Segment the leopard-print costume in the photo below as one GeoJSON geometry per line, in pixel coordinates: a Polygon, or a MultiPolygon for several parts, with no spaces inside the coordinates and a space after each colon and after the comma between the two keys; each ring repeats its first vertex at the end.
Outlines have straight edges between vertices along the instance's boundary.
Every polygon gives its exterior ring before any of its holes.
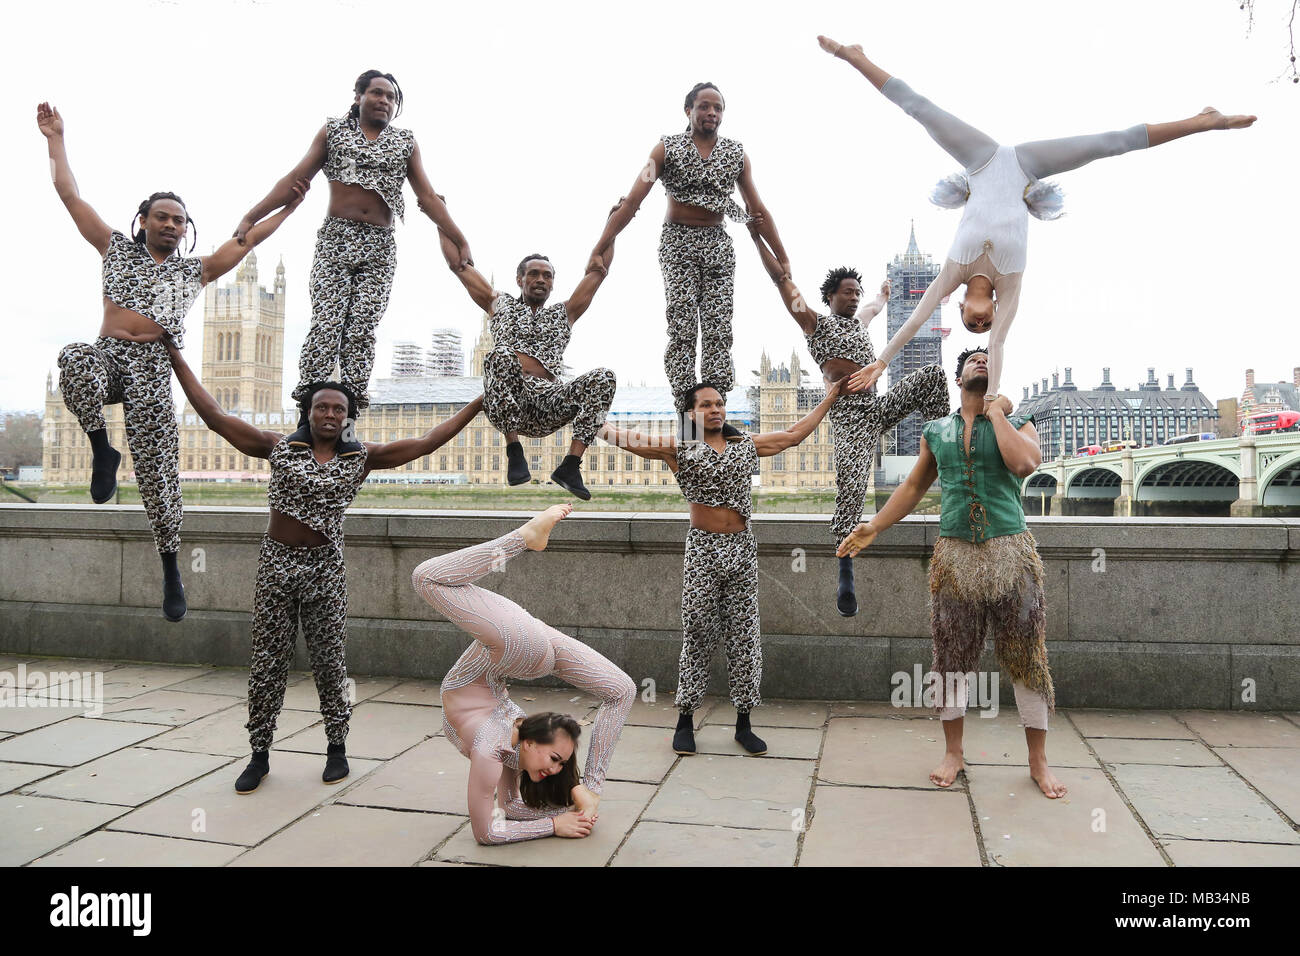
{"type": "MultiPolygon", "coordinates": [[[[184,348],[184,318],[202,290],[203,260],[199,257],[181,257],[177,251],[160,263],[156,262],[144,244],[136,242],[114,229],[103,257],[102,272],[102,291],[105,298],[122,308],[130,310],[152,320],[161,327],[177,348],[184,348]]],[[[170,380],[170,365],[166,376],[170,380]]]]}
{"type": "Polygon", "coordinates": [[[688,502],[733,509],[748,521],[752,512],[752,475],[756,469],[758,456],[752,437],[744,432],[727,439],[727,444],[723,452],[719,453],[705,441],[690,441],[679,445],[676,454],[677,469],[675,478],[688,502]]]}
{"type": "Polygon", "coordinates": [[[660,178],[668,195],[676,201],[721,213],[737,223],[747,223],[751,218],[731,197],[744,167],[745,156],[742,143],[719,135],[707,159],[701,157],[691,131],[661,137],[665,155],[660,178]]]}
{"type": "Polygon", "coordinates": [[[695,711],[708,688],[710,663],[720,640],[725,644],[730,698],[738,713],[746,713],[761,703],[762,652],[759,613],[757,547],[752,530],[720,535],[693,528],[688,531],[684,561],[682,608],[683,643],[679,661],[679,678],[675,704],[683,714],[695,711]]]}
{"type": "Polygon", "coordinates": [[[141,498],[149,521],[157,550],[161,553],[178,552],[184,505],[178,471],[179,459],[178,429],[171,388],[171,365],[163,341],[139,342],[100,336],[93,345],[78,342],[64,347],[59,354],[60,389],[65,405],[87,432],[105,428],[103,405],[122,402],[127,438],[141,498]]]}
{"type": "Polygon", "coordinates": [[[494,302],[490,328],[496,348],[484,360],[484,411],[490,423],[503,434],[514,432],[531,437],[547,437],[572,422],[574,439],[587,445],[594,444],[596,433],[604,422],[616,391],[616,377],[610,369],[598,367],[567,382],[524,374],[516,352],[534,357],[545,369],[558,377],[563,372],[563,355],[572,334],[565,302],[535,310],[513,296],[503,293],[494,302]]]}
{"type": "Polygon", "coordinates": [[[326,159],[323,170],[327,180],[364,187],[378,193],[394,214],[404,222],[404,202],[402,187],[408,173],[409,161],[415,147],[414,134],[406,129],[386,126],[373,142],[367,138],[356,120],[346,117],[327,119],[326,159]]]}
{"type": "Polygon", "coordinates": [[[345,645],[347,597],[342,528],[345,510],[354,499],[367,474],[367,449],[337,455],[326,463],[317,462],[309,444],[282,438],[269,455],[272,475],[267,497],[270,508],[297,520],[328,538],[330,544],[311,548],[291,548],[264,535],[260,552],[254,602],[248,707],[251,750],[269,750],[283,699],[298,628],[301,623],[330,744],[342,744],[347,734],[350,709],[346,691],[345,645]]]}
{"type": "Polygon", "coordinates": [[[305,397],[311,384],[334,379],[335,364],[340,366],[339,380],[354,392],[359,409],[369,406],[368,385],[375,355],[375,330],[386,310],[396,266],[395,242],[392,228],[327,216],[318,233],[310,279],[312,323],[300,354],[299,384],[291,394],[296,402],[305,397]]]}
{"type": "Polygon", "coordinates": [[[734,384],[734,368],[731,354],[735,267],[735,250],[723,225],[704,227],[680,225],[664,222],[658,256],[664,283],[669,341],[664,354],[665,370],[679,414],[686,412],[686,395],[697,382],[707,382],[716,386],[724,397],[734,384]],[[700,363],[698,377],[696,373],[696,338],[700,339],[700,363]]]}

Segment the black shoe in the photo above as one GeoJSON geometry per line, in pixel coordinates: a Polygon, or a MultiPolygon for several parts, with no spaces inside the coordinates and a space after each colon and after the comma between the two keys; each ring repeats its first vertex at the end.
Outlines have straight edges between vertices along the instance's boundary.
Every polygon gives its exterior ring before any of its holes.
{"type": "Polygon", "coordinates": [[[254,751],[248,765],[238,778],[235,785],[236,792],[240,794],[249,794],[258,788],[263,777],[269,774],[269,751],[254,751]]]}
{"type": "Polygon", "coordinates": [[[164,583],[162,609],[164,617],[170,622],[177,622],[183,619],[187,612],[187,604],[175,552],[160,553],[164,572],[164,583]]]}
{"type": "Polygon", "coordinates": [[[673,751],[680,755],[693,755],[697,752],[693,729],[693,714],[683,713],[679,717],[673,740],[673,751]]]}
{"type": "Polygon", "coordinates": [[[327,761],[322,776],[323,783],[331,784],[336,783],[348,776],[350,769],[345,754],[345,744],[330,744],[327,749],[327,761]]]}
{"type": "Polygon", "coordinates": [[[748,713],[738,713],[735,734],[735,739],[739,742],[749,755],[754,756],[762,755],[767,753],[767,744],[760,738],[755,735],[750,727],[750,717],[748,713]]]}
{"type": "Polygon", "coordinates": [[[507,444],[506,449],[508,462],[507,481],[510,486],[516,486],[530,481],[531,474],[520,442],[516,441],[507,444]]]}
{"type": "Polygon", "coordinates": [[[117,470],[121,461],[121,453],[111,447],[105,439],[94,449],[90,490],[93,503],[102,504],[112,499],[116,493],[118,485],[117,478],[117,470]]]}
{"type": "Polygon", "coordinates": [[[583,482],[580,472],[581,457],[570,454],[565,457],[560,465],[551,475],[551,480],[570,493],[585,501],[591,499],[591,494],[583,482]]]}
{"type": "Polygon", "coordinates": [[[842,556],[839,560],[839,579],[836,605],[840,616],[851,617],[858,613],[858,603],[856,598],[852,558],[842,556]]]}

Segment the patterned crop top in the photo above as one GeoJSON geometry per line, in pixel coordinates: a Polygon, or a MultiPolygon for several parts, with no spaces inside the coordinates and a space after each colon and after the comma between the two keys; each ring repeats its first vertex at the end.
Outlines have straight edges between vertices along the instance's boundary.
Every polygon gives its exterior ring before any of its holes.
{"type": "Polygon", "coordinates": [[[274,510],[297,520],[326,537],[337,546],[342,547],[344,512],[354,499],[366,476],[367,450],[363,444],[360,451],[338,454],[328,462],[321,463],[316,460],[308,443],[288,440],[287,436],[276,444],[270,455],[271,477],[268,493],[268,505],[274,510]]]}
{"type": "Polygon", "coordinates": [[[844,358],[865,367],[875,362],[876,358],[869,335],[858,316],[847,317],[833,313],[826,315],[818,315],[814,331],[805,335],[810,353],[819,367],[834,358],[844,358]]]}
{"type": "Polygon", "coordinates": [[[527,303],[507,293],[501,293],[494,302],[489,328],[496,345],[508,347],[534,358],[554,375],[559,376],[563,368],[563,356],[571,337],[571,326],[564,301],[534,311],[527,303]]]}
{"type": "Polygon", "coordinates": [[[751,218],[731,197],[744,166],[744,151],[741,143],[719,135],[708,158],[702,158],[690,132],[660,137],[664,146],[665,158],[660,178],[668,195],[676,201],[724,214],[734,222],[745,223],[751,218]]]}
{"type": "Polygon", "coordinates": [[[725,449],[721,454],[705,441],[686,442],[678,446],[676,479],[684,495],[689,502],[711,506],[729,508],[737,512],[748,521],[752,510],[752,476],[759,460],[751,435],[742,432],[741,436],[729,438],[725,449]]]}
{"type": "Polygon", "coordinates": [[[202,289],[203,263],[201,257],[182,257],[177,252],[158,264],[146,246],[113,229],[103,258],[102,287],[104,297],[119,307],[133,311],[157,323],[179,349],[183,347],[185,317],[202,289]]]}
{"type": "Polygon", "coordinates": [[[364,187],[378,193],[394,214],[404,222],[404,202],[402,187],[407,175],[409,160],[415,148],[415,138],[410,130],[387,126],[374,141],[369,140],[359,126],[348,118],[327,119],[326,161],[323,168],[327,180],[364,187]]]}

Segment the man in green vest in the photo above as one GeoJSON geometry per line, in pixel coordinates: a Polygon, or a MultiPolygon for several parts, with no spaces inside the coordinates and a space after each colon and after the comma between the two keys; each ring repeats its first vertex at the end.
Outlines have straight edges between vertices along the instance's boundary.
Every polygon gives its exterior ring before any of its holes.
{"type": "Polygon", "coordinates": [[[958,358],[956,379],[962,399],[958,412],[924,424],[918,463],[876,516],[855,529],[840,545],[836,555],[856,557],[877,535],[914,510],[937,477],[942,490],[940,528],[929,570],[933,648],[932,681],[942,681],[940,716],[945,734],[945,756],[929,777],[936,786],[949,788],[963,767],[962,734],[967,695],[990,627],[994,632],[998,665],[1012,676],[1017,707],[1026,734],[1031,775],[1047,798],[1059,798],[1067,792],[1048,766],[1045,749],[1048,712],[1054,711],[1054,693],[1045,650],[1045,609],[1042,565],[1020,503],[1020,482],[1041,464],[1041,454],[1031,417],[1011,416],[1011,402],[1001,395],[984,414],[988,357],[984,348],[966,350],[958,358]]]}

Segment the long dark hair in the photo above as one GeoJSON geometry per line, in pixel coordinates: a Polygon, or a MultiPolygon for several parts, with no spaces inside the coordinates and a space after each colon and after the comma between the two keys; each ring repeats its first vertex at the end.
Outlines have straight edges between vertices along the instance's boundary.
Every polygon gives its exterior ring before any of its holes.
{"type": "MultiPolygon", "coordinates": [[[[378,70],[371,69],[364,72],[358,77],[354,85],[354,92],[357,96],[364,95],[372,80],[379,78],[384,78],[392,84],[396,92],[396,110],[393,115],[392,120],[401,114],[403,103],[403,95],[400,86],[392,74],[382,72],[378,70]]],[[[348,117],[350,122],[355,125],[359,122],[359,104],[354,101],[349,110],[348,117]]]]}
{"type": "Polygon", "coordinates": [[[518,730],[520,745],[526,740],[546,744],[554,741],[556,732],[562,730],[570,736],[574,745],[574,750],[559,772],[546,777],[539,782],[533,782],[526,772],[521,772],[519,780],[521,798],[526,805],[535,809],[550,809],[572,806],[571,792],[580,782],[577,766],[577,746],[581,728],[572,716],[550,712],[544,712],[524,718],[518,730]]]}
{"type": "MultiPolygon", "coordinates": [[[[712,89],[718,93],[723,102],[725,109],[725,98],[718,87],[711,82],[702,82],[694,85],[686,95],[684,103],[684,108],[688,110],[692,108],[698,94],[705,89],[712,89]]],[[[685,131],[690,132],[692,128],[689,120],[685,131]]]]}
{"type": "Polygon", "coordinates": [[[146,239],[146,234],[143,223],[147,218],[153,203],[159,200],[169,200],[177,202],[184,209],[187,223],[187,228],[193,226],[191,246],[189,251],[193,253],[197,240],[197,227],[189,213],[185,203],[177,194],[169,191],[160,191],[153,193],[139,204],[136,215],[133,219],[130,229],[133,239],[137,244],[145,245],[146,239]],[[135,227],[137,221],[141,221],[141,228],[137,231],[135,227]]]}

